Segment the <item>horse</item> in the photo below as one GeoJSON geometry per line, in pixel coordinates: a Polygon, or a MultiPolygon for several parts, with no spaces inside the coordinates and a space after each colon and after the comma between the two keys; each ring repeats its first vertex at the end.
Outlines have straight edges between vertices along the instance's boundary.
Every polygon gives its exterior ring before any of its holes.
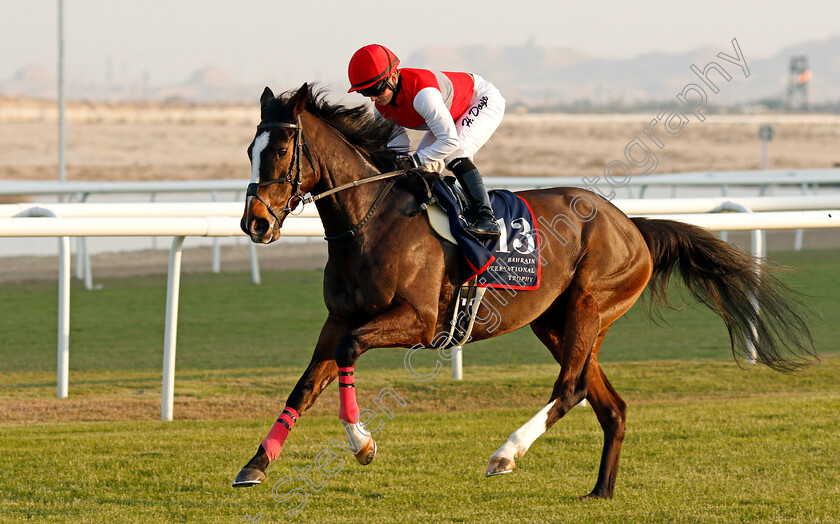
{"type": "MultiPolygon", "coordinates": [[[[278,456],[288,432],[331,382],[339,377],[340,419],[349,437],[356,438],[355,456],[362,465],[372,462],[377,445],[360,420],[355,397],[353,370],[358,358],[370,348],[434,348],[435,335],[448,330],[456,293],[467,269],[457,247],[435,235],[421,210],[424,198],[409,184],[396,182],[409,176],[394,172],[394,154],[386,145],[394,125],[375,117],[365,106],[349,107],[327,102],[321,90],[313,91],[307,83],[276,98],[267,86],[261,97],[261,121],[248,151],[253,172],[240,227],[254,243],[269,244],[281,237],[284,220],[304,203],[315,202],[328,242],[328,259],[324,271],[323,294],[328,313],[309,364],[288,397],[285,408],[269,434],[234,480],[234,487],[263,483],[267,466],[278,456]]],[[[598,363],[599,349],[611,325],[629,309],[649,287],[652,306],[669,305],[666,294],[670,277],[679,273],[691,294],[719,315],[727,326],[736,363],[749,357],[780,372],[793,372],[817,354],[808,326],[808,312],[796,295],[769,272],[765,264],[699,227],[675,221],[630,218],[608,201],[585,189],[565,187],[518,192],[542,224],[538,232],[543,281],[537,289],[516,294],[490,288],[484,297],[502,305],[495,325],[476,323],[470,341],[480,341],[529,326],[561,366],[547,404],[509,437],[490,458],[485,474],[489,476],[510,472],[536,439],[585,398],[593,409],[603,431],[604,441],[595,487],[584,498],[611,498],[614,492],[619,456],[625,433],[626,406],[598,363]]]]}

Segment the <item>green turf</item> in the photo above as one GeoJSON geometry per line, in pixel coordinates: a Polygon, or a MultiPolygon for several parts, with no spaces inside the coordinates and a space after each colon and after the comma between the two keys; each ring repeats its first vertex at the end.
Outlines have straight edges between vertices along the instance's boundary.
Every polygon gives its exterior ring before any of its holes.
{"type": "MultiPolygon", "coordinates": [[[[322,271],[298,271],[264,274],[262,287],[250,284],[248,274],[217,274],[185,275],[182,279],[179,315],[177,363],[179,369],[222,369],[265,366],[306,366],[326,315],[321,292],[322,271]]],[[[103,289],[88,292],[76,281],[71,294],[71,370],[116,369],[160,369],[162,356],[166,285],[165,276],[103,281],[103,289]]],[[[682,311],[665,312],[666,325],[653,324],[639,303],[611,329],[601,352],[601,361],[630,361],[692,358],[731,359],[726,330],[721,320],[701,305],[691,301],[682,311]]],[[[4,333],[0,355],[0,371],[34,371],[55,369],[56,283],[0,286],[0,333],[4,333]]],[[[820,316],[812,325],[820,350],[829,354],[839,351],[832,322],[840,316],[840,278],[840,251],[811,251],[776,255],[773,260],[803,269],[781,275],[784,281],[808,295],[804,302],[820,316]]],[[[466,359],[491,365],[513,363],[549,363],[553,358],[527,328],[509,335],[470,345],[465,350],[466,359]]],[[[373,368],[391,368],[403,366],[403,350],[371,350],[359,364],[373,368]]],[[[433,357],[425,356],[431,366],[433,357]]]]}
{"type": "MultiPolygon", "coordinates": [[[[833,326],[838,316],[840,250],[776,254],[774,260],[803,270],[781,275],[783,280],[807,295],[804,300],[819,317],[811,325],[825,362],[792,376],[754,367],[739,368],[732,361],[724,324],[706,309],[694,305],[666,315],[668,326],[653,325],[638,307],[614,325],[602,349],[601,362],[612,383],[629,404],[628,428],[614,501],[575,502],[594,485],[602,437],[591,409],[576,408],[535,444],[510,476],[482,478],[487,459],[509,434],[545,404],[558,367],[528,329],[465,348],[465,381],[449,381],[446,366],[432,382],[418,382],[404,370],[403,350],[379,349],[364,355],[357,368],[358,399],[363,409],[381,388],[390,386],[406,400],[377,437],[381,449],[374,464],[363,469],[348,455],[336,476],[324,478],[314,471],[316,456],[342,435],[336,416],[338,392],[331,387],[295,428],[280,459],[269,468],[269,484],[249,490],[231,490],[229,481],[255,449],[309,359],[325,313],[321,297],[321,271],[264,273],[262,287],[252,286],[247,274],[185,275],[182,280],[178,341],[175,423],[156,422],[160,391],[166,277],[102,281],[103,289],[89,292],[76,283],[72,293],[70,401],[104,405],[111,401],[146,403],[148,414],[126,422],[62,422],[61,401],[55,400],[56,283],[0,286],[0,520],[91,522],[243,521],[262,514],[260,522],[393,521],[695,522],[840,522],[840,438],[840,355],[833,326]],[[19,418],[3,424],[3,409],[37,404],[55,407],[54,423],[19,418]],[[219,416],[209,408],[205,420],[177,420],[190,404],[216,401],[235,406],[219,416]],[[282,504],[272,497],[272,485],[287,476],[273,494],[281,500],[293,489],[305,490],[309,500],[298,515],[287,515],[298,499],[282,504]],[[309,469],[316,488],[295,477],[294,468],[309,469]]],[[[424,373],[433,369],[436,353],[419,353],[414,365],[424,373]]]]}
{"type": "MultiPolygon", "coordinates": [[[[594,483],[602,436],[591,410],[578,407],[540,439],[509,475],[487,479],[482,476],[487,459],[514,428],[532,415],[536,408],[510,407],[503,401],[493,408],[423,411],[429,387],[442,386],[437,395],[456,394],[488,401],[504,399],[504,392],[491,388],[496,371],[480,368],[454,390],[445,379],[411,389],[410,379],[389,380],[387,372],[361,379],[360,404],[364,408],[379,386],[391,385],[407,403],[402,408],[392,403],[393,419],[382,418],[377,459],[368,467],[360,467],[350,455],[339,455],[342,469],[330,478],[316,472],[316,456],[342,436],[340,426],[332,414],[317,414],[300,419],[281,456],[269,469],[268,484],[247,490],[233,490],[228,484],[272,421],[207,421],[80,423],[4,427],[0,439],[0,466],[5,473],[0,518],[88,522],[238,521],[261,513],[266,521],[488,521],[492,520],[586,522],[835,522],[840,516],[835,503],[840,495],[839,440],[840,383],[824,379],[840,372],[840,360],[831,359],[798,377],[781,376],[768,371],[731,371],[734,366],[711,362],[660,364],[657,371],[644,364],[615,363],[608,372],[629,401],[628,430],[614,501],[576,502],[574,497],[587,493],[594,483]],[[292,496],[287,504],[278,503],[296,489],[306,491],[309,500],[296,516],[287,515],[302,499],[292,496]],[[732,382],[728,391],[719,391],[709,383],[722,375],[725,380],[743,374],[747,383],[732,382]],[[294,475],[308,467],[313,488],[294,475]]],[[[540,375],[533,368],[510,377],[518,389],[545,391],[540,375]]]]}

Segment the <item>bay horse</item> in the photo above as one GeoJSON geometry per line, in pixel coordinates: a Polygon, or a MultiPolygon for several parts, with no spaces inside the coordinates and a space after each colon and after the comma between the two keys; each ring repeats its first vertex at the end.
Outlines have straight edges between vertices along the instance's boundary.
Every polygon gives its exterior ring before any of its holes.
{"type": "MultiPolygon", "coordinates": [[[[310,363],[287,399],[286,407],[255,454],[236,476],[234,487],[263,483],[267,466],[276,458],[292,426],[332,381],[339,377],[340,418],[349,437],[356,438],[355,456],[362,465],[371,462],[377,446],[360,419],[352,376],[357,359],[370,348],[433,347],[436,334],[448,331],[456,290],[463,282],[467,264],[457,248],[434,234],[424,213],[418,213],[422,198],[406,184],[394,182],[394,154],[385,147],[393,127],[364,108],[331,104],[307,85],[276,98],[268,87],[261,96],[261,122],[248,152],[253,170],[240,227],[255,243],[269,244],[280,238],[285,218],[305,202],[315,201],[328,241],[328,259],[324,272],[323,293],[328,312],[310,363]]],[[[510,473],[534,441],[585,398],[592,405],[605,437],[595,488],[585,497],[612,498],[619,456],[625,433],[626,404],[611,385],[598,362],[599,349],[611,325],[629,309],[649,286],[653,304],[667,304],[666,291],[670,275],[679,273],[692,295],[718,314],[728,326],[735,361],[746,358],[749,345],[754,347],[754,360],[782,372],[792,371],[816,354],[805,309],[791,291],[769,274],[763,264],[702,228],[674,221],[631,218],[593,193],[579,188],[554,188],[519,192],[539,219],[539,254],[543,264],[539,289],[513,294],[490,288],[483,300],[502,304],[497,324],[476,324],[471,335],[474,342],[529,326],[561,366],[548,402],[492,455],[485,474],[510,473]]]]}

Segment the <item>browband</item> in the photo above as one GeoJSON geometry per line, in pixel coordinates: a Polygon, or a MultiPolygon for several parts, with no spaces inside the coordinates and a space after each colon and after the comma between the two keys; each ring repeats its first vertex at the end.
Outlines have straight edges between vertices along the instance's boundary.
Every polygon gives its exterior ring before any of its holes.
{"type": "Polygon", "coordinates": [[[257,126],[257,129],[260,130],[270,128],[277,128],[275,127],[285,128],[298,129],[300,126],[297,124],[285,122],[270,122],[268,123],[262,123],[257,126]]]}

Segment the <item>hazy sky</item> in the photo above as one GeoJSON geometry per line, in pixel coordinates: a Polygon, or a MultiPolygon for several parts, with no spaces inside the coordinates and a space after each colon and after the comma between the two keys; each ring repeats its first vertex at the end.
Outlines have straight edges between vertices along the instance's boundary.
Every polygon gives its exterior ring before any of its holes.
{"type": "MultiPolygon", "coordinates": [[[[228,0],[65,0],[66,72],[70,79],[102,82],[109,72],[113,79],[136,81],[146,71],[151,85],[181,81],[206,64],[216,64],[246,83],[270,82],[286,89],[311,80],[346,82],[346,63],[356,48],[368,43],[385,43],[404,59],[414,50],[435,44],[454,45],[488,44],[501,46],[522,45],[529,41],[542,46],[570,47],[596,56],[623,57],[649,52],[675,53],[706,45],[730,52],[729,41],[736,36],[746,56],[753,58],[771,55],[790,44],[840,34],[840,3],[835,0],[793,1],[716,0],[590,1],[485,1],[424,0],[413,2],[357,2],[342,0],[228,0]]],[[[57,56],[57,0],[0,0],[0,81],[31,61],[54,70],[57,56]]]]}

